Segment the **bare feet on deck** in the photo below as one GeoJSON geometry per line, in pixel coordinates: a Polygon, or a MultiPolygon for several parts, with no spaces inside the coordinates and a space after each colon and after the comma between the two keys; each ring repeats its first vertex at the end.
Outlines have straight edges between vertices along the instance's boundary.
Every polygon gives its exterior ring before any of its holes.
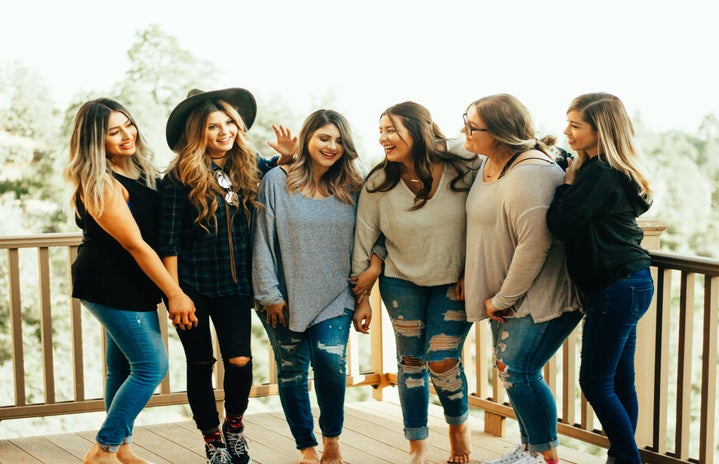
{"type": "Polygon", "coordinates": [[[406,464],[426,464],[427,460],[426,455],[427,453],[426,440],[409,440],[410,454],[410,459],[406,464]]]}
{"type": "Polygon", "coordinates": [[[121,464],[116,457],[116,453],[113,453],[105,451],[96,443],[86,454],[83,459],[83,464],[121,464]]]}
{"type": "Polygon", "coordinates": [[[451,455],[447,461],[448,464],[463,463],[470,463],[471,445],[471,437],[469,428],[466,422],[463,423],[456,425],[449,425],[449,433],[450,451],[451,455]]]}
{"type": "Polygon", "coordinates": [[[319,464],[320,460],[318,452],[316,447],[310,447],[300,450],[301,456],[297,464],[319,464]]]}
{"type": "Polygon", "coordinates": [[[322,455],[321,464],[343,464],[343,460],[340,452],[339,437],[323,437],[323,450],[322,455]]]}
{"type": "Polygon", "coordinates": [[[130,444],[124,444],[120,446],[116,455],[118,460],[123,464],[152,464],[146,460],[135,455],[132,449],[130,444]]]}

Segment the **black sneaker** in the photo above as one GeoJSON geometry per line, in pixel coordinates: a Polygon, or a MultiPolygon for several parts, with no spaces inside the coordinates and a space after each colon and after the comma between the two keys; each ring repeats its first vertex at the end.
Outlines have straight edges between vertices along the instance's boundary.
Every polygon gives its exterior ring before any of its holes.
{"type": "Polygon", "coordinates": [[[232,464],[251,464],[251,460],[248,451],[248,444],[243,432],[245,426],[241,426],[237,432],[230,431],[229,424],[225,421],[222,427],[222,433],[223,433],[229,455],[231,456],[232,464]]]}
{"type": "Polygon", "coordinates": [[[207,464],[233,464],[233,460],[224,443],[218,441],[205,444],[207,460],[207,464]]]}

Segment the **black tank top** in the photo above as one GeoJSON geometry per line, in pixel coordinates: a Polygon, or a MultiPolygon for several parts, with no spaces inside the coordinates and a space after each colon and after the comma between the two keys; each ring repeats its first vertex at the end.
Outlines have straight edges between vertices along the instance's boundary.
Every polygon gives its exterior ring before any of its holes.
{"type": "MultiPolygon", "coordinates": [[[[120,244],[101,228],[91,215],[86,211],[82,202],[78,201],[79,217],[75,218],[77,224],[83,231],[83,240],[79,248],[77,257],[72,266],[73,297],[119,309],[134,311],[154,311],[161,298],[162,294],[158,287],[147,277],[130,254],[120,244]]],[[[126,188],[129,194],[128,205],[145,241],[155,250],[160,211],[160,193],[148,187],[140,181],[114,173],[114,177],[126,188]]]]}

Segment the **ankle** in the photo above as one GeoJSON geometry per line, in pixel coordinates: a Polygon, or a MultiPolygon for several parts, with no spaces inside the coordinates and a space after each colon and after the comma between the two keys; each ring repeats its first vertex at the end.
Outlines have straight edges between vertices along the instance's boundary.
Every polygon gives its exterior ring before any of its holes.
{"type": "Polygon", "coordinates": [[[237,415],[233,415],[228,413],[225,418],[225,422],[226,426],[229,431],[234,432],[241,431],[243,428],[243,414],[237,415]]]}

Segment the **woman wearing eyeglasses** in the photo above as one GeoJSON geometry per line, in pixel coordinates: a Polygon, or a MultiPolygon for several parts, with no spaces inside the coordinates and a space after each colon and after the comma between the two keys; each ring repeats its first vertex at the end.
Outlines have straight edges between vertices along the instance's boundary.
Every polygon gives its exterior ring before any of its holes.
{"type": "MultiPolygon", "coordinates": [[[[478,157],[467,153],[465,157],[448,148],[448,142],[425,107],[411,101],[390,106],[380,117],[379,140],[386,154],[386,159],[371,171],[360,196],[352,265],[354,275],[372,268],[374,243],[383,235],[387,258],[377,271],[382,298],[392,321],[397,345],[398,389],[402,407],[405,437],[409,442],[411,464],[427,463],[429,380],[431,380],[443,406],[449,429],[450,452],[449,463],[467,463],[471,459],[470,432],[467,426],[468,411],[467,384],[461,361],[461,350],[471,324],[466,319],[463,298],[463,280],[465,241],[465,198],[477,171],[478,157]]],[[[361,295],[371,287],[358,285],[355,292],[361,295]]],[[[369,303],[365,298],[360,307],[369,303]]]]}
{"type": "Polygon", "coordinates": [[[507,392],[519,423],[521,443],[514,451],[496,460],[483,461],[487,464],[533,464],[542,458],[548,463],[558,463],[557,412],[554,396],[542,376],[543,368],[582,318],[577,294],[566,269],[564,245],[553,238],[547,227],[546,214],[556,187],[563,182],[564,172],[547,153],[556,140],[549,135],[537,140],[529,111],[512,95],[500,94],[482,98],[469,105],[465,118],[465,149],[487,156],[467,198],[467,247],[465,277],[467,319],[477,321],[489,318],[495,345],[495,366],[507,392]]]}
{"type": "Polygon", "coordinates": [[[70,158],[64,173],[71,187],[76,224],[83,229],[83,239],[72,267],[73,297],[78,298],[101,324],[105,333],[106,351],[105,401],[107,416],[96,436],[96,443],[83,459],[84,464],[148,464],[133,453],[131,446],[134,421],[166,374],[168,367],[167,355],[160,330],[157,307],[163,293],[166,297],[170,320],[179,327],[190,328],[197,322],[194,305],[165,268],[155,250],[157,236],[160,196],[156,189],[156,171],[152,164],[152,153],[146,145],[132,116],[122,105],[111,99],[101,98],[83,103],[76,115],[70,143],[70,158]]]}
{"type": "MultiPolygon", "coordinates": [[[[248,463],[249,459],[242,418],[247,406],[253,378],[250,347],[252,296],[250,277],[251,255],[251,223],[261,176],[277,163],[277,158],[269,161],[257,155],[246,132],[253,124],[256,113],[255,99],[248,90],[237,88],[206,92],[194,90],[172,112],[167,123],[166,133],[168,145],[176,154],[161,185],[163,219],[160,234],[160,253],[167,268],[195,303],[198,325],[190,330],[178,330],[187,361],[187,394],[193,417],[204,438],[208,463],[248,463]],[[213,353],[210,320],[215,327],[224,366],[225,418],[221,433],[212,384],[213,353]]],[[[277,140],[273,147],[288,158],[294,153],[296,141],[286,129],[280,126],[275,128],[277,140]]]]}

